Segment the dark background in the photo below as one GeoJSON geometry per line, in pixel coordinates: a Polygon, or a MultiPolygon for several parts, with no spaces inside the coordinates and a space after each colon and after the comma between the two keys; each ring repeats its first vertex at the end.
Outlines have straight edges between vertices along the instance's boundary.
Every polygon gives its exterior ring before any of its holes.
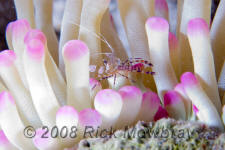
{"type": "Polygon", "coordinates": [[[8,23],[8,22],[12,21],[16,19],[16,16],[14,4],[13,0],[0,0],[0,50],[8,49],[7,48],[7,47],[5,39],[5,30],[8,23]]]}

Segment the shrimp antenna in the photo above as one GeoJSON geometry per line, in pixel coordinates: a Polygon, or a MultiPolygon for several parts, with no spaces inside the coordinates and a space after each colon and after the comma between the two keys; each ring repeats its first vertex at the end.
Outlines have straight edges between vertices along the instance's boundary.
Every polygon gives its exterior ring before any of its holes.
{"type": "Polygon", "coordinates": [[[76,23],[72,22],[70,23],[81,28],[85,30],[91,34],[98,38],[108,46],[112,52],[113,53],[114,53],[114,49],[113,48],[101,33],[98,34],[91,31],[87,28],[76,23]]]}

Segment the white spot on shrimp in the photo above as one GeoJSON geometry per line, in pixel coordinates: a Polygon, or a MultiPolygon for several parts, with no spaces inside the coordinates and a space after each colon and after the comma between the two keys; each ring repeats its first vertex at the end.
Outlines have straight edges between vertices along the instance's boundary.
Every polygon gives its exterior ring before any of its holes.
{"type": "Polygon", "coordinates": [[[103,74],[104,72],[104,68],[106,67],[103,66],[102,65],[98,71],[98,74],[103,74]]]}
{"type": "Polygon", "coordinates": [[[91,72],[95,72],[96,70],[96,66],[94,65],[90,65],[89,68],[90,73],[91,72]]]}

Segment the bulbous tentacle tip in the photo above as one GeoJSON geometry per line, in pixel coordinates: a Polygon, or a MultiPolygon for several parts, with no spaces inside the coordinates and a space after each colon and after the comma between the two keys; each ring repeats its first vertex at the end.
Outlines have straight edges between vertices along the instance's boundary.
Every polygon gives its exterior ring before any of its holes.
{"type": "Polygon", "coordinates": [[[204,19],[200,18],[196,18],[194,19],[193,19],[188,22],[187,31],[188,36],[192,37],[196,36],[200,36],[209,35],[209,27],[207,23],[204,19]]]}
{"type": "Polygon", "coordinates": [[[88,53],[89,53],[89,50],[86,44],[83,42],[79,40],[72,40],[68,42],[64,45],[63,50],[64,57],[69,60],[75,60],[79,59],[88,53]]]}
{"type": "Polygon", "coordinates": [[[161,17],[152,17],[148,19],[146,23],[146,28],[150,30],[161,32],[169,31],[169,25],[167,20],[161,17]]]}
{"type": "Polygon", "coordinates": [[[13,65],[17,57],[16,56],[15,52],[11,50],[5,50],[1,52],[0,53],[0,65],[3,66],[9,66],[13,65]]]}

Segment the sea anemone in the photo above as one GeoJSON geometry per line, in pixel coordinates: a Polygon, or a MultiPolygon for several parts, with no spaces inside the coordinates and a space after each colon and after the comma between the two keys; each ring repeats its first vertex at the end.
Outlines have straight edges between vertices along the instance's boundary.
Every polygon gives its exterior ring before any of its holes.
{"type": "MultiPolygon", "coordinates": [[[[225,28],[225,0],[221,0],[213,20],[211,17],[211,0],[179,0],[177,4],[177,13],[172,12],[173,0],[117,0],[116,11],[112,16],[109,8],[111,0],[67,0],[62,21],[59,42],[56,36],[52,21],[52,12],[53,0],[14,0],[17,13],[17,20],[8,24],[6,31],[6,38],[9,50],[3,50],[0,54],[0,148],[8,150],[18,149],[29,150],[35,149],[46,150],[76,149],[80,141],[85,138],[93,138],[93,132],[96,137],[101,130],[107,135],[112,135],[113,130],[118,130],[133,126],[139,121],[152,122],[168,127],[166,122],[172,122],[175,127],[176,122],[166,118],[173,118],[177,120],[196,121],[202,123],[201,127],[208,131],[208,127],[213,128],[219,132],[224,132],[225,116],[225,97],[224,93],[225,85],[225,54],[224,50],[225,28]],[[177,15],[177,24],[173,19],[177,15]]],[[[83,140],[79,146],[90,147],[92,143],[83,140]]],[[[187,129],[196,123],[192,122],[183,127],[187,129]]],[[[139,122],[137,126],[144,126],[144,122],[139,122]]],[[[153,141],[147,141],[151,145],[153,141]]]]}

